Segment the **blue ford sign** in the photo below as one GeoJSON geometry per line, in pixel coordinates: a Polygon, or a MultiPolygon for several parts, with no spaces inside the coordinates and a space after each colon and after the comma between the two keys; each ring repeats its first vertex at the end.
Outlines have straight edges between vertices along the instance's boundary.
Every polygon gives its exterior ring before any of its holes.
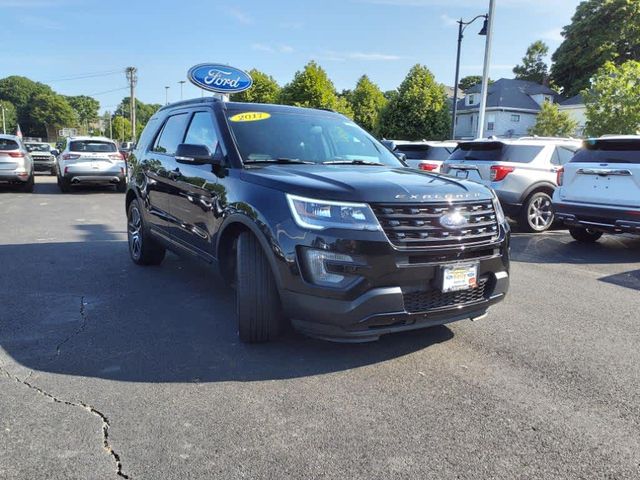
{"type": "Polygon", "coordinates": [[[195,85],[203,89],[214,92],[225,94],[241,92],[250,88],[254,82],[248,73],[230,66],[218,64],[200,64],[191,68],[188,72],[188,79],[195,85]]]}

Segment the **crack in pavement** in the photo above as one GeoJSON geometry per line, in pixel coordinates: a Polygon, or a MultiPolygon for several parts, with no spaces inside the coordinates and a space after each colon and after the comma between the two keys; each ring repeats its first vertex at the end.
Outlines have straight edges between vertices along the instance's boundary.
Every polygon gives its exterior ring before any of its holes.
{"type": "Polygon", "coordinates": [[[58,357],[61,351],[61,347],[73,338],[83,332],[87,326],[88,322],[85,306],[86,305],[84,296],[81,296],[80,303],[80,314],[82,321],[81,325],[74,332],[68,336],[58,344],[56,346],[56,352],[54,357],[58,357]]]}
{"type": "Polygon", "coordinates": [[[73,402],[59,398],[47,392],[41,388],[9,373],[6,369],[0,366],[0,370],[6,377],[35,391],[56,403],[74,407],[80,408],[98,417],[102,424],[102,433],[103,447],[107,452],[114,459],[116,467],[116,475],[121,478],[130,479],[131,477],[123,472],[123,467],[119,454],[113,450],[109,440],[109,432],[110,424],[107,416],[95,408],[82,402],[73,402]]]}

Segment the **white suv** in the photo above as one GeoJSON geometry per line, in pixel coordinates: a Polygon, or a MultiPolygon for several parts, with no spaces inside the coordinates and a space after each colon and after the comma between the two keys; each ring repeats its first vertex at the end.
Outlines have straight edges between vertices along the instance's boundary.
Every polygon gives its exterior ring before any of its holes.
{"type": "Polygon", "coordinates": [[[114,184],[119,192],[126,192],[126,167],[123,155],[119,152],[116,144],[113,140],[103,137],[71,137],[66,139],[64,148],[58,158],[57,165],[57,173],[59,189],[64,193],[69,192],[71,186],[84,183],[114,184]]]}
{"type": "Polygon", "coordinates": [[[394,152],[405,154],[405,161],[410,167],[439,174],[442,163],[449,158],[452,152],[456,149],[458,142],[454,141],[412,141],[392,140],[394,147],[394,152]]]}
{"type": "Polygon", "coordinates": [[[604,233],[631,233],[640,234],[640,136],[606,136],[585,141],[583,147],[558,174],[559,187],[554,194],[553,201],[557,218],[564,221],[574,239],[583,242],[596,242],[604,233]]]}

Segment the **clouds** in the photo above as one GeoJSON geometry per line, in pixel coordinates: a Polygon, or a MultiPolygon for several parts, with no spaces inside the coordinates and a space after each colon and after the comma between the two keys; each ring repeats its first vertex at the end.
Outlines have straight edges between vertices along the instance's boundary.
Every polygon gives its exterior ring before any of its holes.
{"type": "Polygon", "coordinates": [[[262,43],[255,43],[250,46],[253,50],[265,53],[273,54],[278,53],[289,54],[295,52],[295,50],[292,46],[284,44],[273,45],[262,43]]]}
{"type": "Polygon", "coordinates": [[[547,40],[547,41],[560,43],[565,39],[562,35],[563,28],[559,27],[544,32],[539,35],[543,40],[547,40]]]}
{"type": "Polygon", "coordinates": [[[253,18],[241,10],[236,8],[231,7],[225,9],[225,13],[230,17],[237,21],[239,23],[247,25],[255,23],[254,22],[253,18]]]}

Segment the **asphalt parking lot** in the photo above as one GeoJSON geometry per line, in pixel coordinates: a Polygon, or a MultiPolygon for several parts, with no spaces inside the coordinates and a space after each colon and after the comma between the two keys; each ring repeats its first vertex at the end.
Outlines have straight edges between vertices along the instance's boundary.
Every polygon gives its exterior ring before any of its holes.
{"type": "Polygon", "coordinates": [[[106,188],[82,189],[66,196],[59,193],[53,177],[37,176],[34,195],[0,189],[0,479],[52,479],[161,478],[280,479],[321,478],[388,479],[392,478],[475,479],[483,478],[612,479],[640,478],[640,239],[607,237],[595,246],[576,245],[564,230],[541,235],[513,234],[511,295],[487,319],[387,337],[376,343],[359,345],[330,344],[290,333],[278,343],[246,346],[237,341],[232,293],[206,266],[170,255],[161,267],[138,268],[128,259],[123,195],[106,188]]]}

